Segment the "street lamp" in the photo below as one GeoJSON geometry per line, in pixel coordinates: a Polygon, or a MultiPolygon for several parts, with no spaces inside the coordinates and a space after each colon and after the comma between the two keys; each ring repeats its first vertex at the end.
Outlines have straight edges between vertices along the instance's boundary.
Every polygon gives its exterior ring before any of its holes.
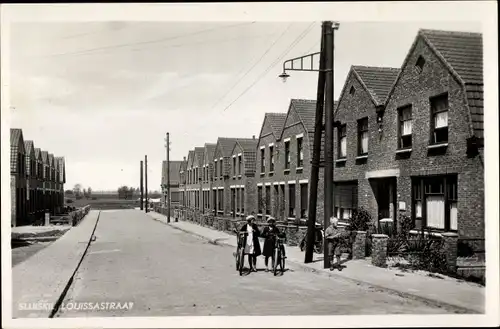
{"type": "MultiPolygon", "coordinates": [[[[325,21],[322,25],[321,44],[320,52],[310,54],[288,60],[283,63],[283,72],[279,76],[285,82],[289,75],[286,71],[307,71],[318,72],[318,81],[313,150],[313,155],[311,163],[311,172],[309,201],[307,238],[305,258],[305,263],[309,263],[313,261],[313,249],[315,233],[317,198],[322,132],[325,131],[325,146],[324,150],[325,164],[324,222],[324,229],[329,225],[329,219],[333,213],[333,144],[334,110],[333,91],[334,87],[333,82],[333,55],[334,41],[333,37],[334,31],[340,27],[338,22],[325,21]],[[319,69],[314,69],[314,57],[319,55],[319,69]],[[323,126],[323,106],[326,106],[325,123],[323,126]],[[304,59],[310,59],[310,65],[304,65],[304,59]],[[290,64],[288,68],[286,64],[290,64]]],[[[329,267],[329,260],[328,249],[325,244],[324,251],[324,267],[329,267]]]]}

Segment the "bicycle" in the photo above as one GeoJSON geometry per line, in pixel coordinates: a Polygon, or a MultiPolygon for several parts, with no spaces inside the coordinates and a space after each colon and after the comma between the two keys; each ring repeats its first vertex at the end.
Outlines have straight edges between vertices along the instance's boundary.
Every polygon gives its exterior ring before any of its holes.
{"type": "Polygon", "coordinates": [[[285,258],[286,260],[284,242],[286,238],[285,234],[280,234],[276,236],[275,242],[274,253],[274,257],[273,268],[274,276],[276,276],[278,272],[278,265],[280,268],[281,273],[284,273],[285,269],[285,258]]]}
{"type": "Polygon", "coordinates": [[[248,233],[246,232],[239,232],[236,230],[234,230],[237,236],[237,247],[235,255],[236,266],[236,270],[239,271],[240,276],[242,275],[244,264],[244,242],[248,233]]]}

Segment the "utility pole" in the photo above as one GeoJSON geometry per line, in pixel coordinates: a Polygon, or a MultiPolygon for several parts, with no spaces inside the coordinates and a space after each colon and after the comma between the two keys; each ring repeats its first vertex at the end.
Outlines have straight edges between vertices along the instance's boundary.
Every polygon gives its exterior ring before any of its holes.
{"type": "Polygon", "coordinates": [[[143,166],[143,162],[141,159],[140,164],[140,198],[141,196],[140,203],[140,210],[142,210],[144,209],[143,202],[144,193],[143,186],[143,171],[144,173],[143,166]]]}
{"type": "MultiPolygon", "coordinates": [[[[333,213],[333,138],[334,94],[333,96],[334,80],[333,71],[334,63],[333,52],[334,42],[333,38],[334,30],[331,22],[324,22],[324,26],[326,27],[325,44],[325,60],[326,64],[325,71],[326,75],[325,108],[325,147],[324,151],[325,161],[324,184],[324,194],[325,198],[324,205],[324,228],[326,229],[329,225],[329,221],[333,213]]],[[[328,249],[329,248],[324,248],[324,268],[330,267],[330,259],[328,253],[328,249]]],[[[323,245],[326,247],[326,243],[323,245]]]]}
{"type": "Polygon", "coordinates": [[[170,147],[169,134],[167,131],[166,136],[166,151],[167,171],[167,188],[166,186],[167,192],[167,223],[170,223],[171,205],[170,184],[170,166],[169,155],[170,147]]]}
{"type": "Polygon", "coordinates": [[[317,198],[319,175],[319,164],[320,160],[322,127],[322,125],[325,84],[325,74],[324,70],[325,66],[325,23],[322,26],[320,62],[318,77],[317,97],[315,119],[315,127],[313,145],[313,154],[311,164],[311,179],[308,216],[308,225],[305,256],[305,263],[311,263],[313,260],[313,255],[315,236],[317,204],[317,198]]]}
{"type": "Polygon", "coordinates": [[[147,155],[145,155],[145,174],[144,172],[145,178],[145,211],[147,214],[148,210],[148,186],[147,169],[147,155]]]}

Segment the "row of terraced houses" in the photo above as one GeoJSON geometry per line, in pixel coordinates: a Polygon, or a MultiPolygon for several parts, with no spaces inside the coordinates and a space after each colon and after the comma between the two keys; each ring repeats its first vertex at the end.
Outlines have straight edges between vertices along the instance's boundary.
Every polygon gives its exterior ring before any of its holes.
{"type": "Polygon", "coordinates": [[[64,206],[64,184],[66,180],[65,173],[65,161],[63,157],[56,157],[47,151],[35,147],[34,142],[30,140],[24,140],[22,129],[10,129],[10,144],[11,156],[10,160],[11,176],[11,226],[31,225],[43,219],[46,212],[53,214],[58,212],[60,208],[64,206]]]}
{"type": "MultiPolygon", "coordinates": [[[[339,219],[348,221],[354,210],[363,207],[370,212],[375,223],[382,220],[397,222],[399,214],[411,216],[415,227],[456,232],[463,237],[484,237],[483,83],[482,34],[470,33],[420,30],[404,61],[401,68],[351,66],[340,96],[334,107],[335,114],[334,153],[334,212],[339,219]]],[[[174,203],[223,216],[243,216],[254,213],[261,218],[267,214],[283,219],[305,221],[307,215],[316,102],[312,100],[292,99],[286,112],[265,114],[258,138],[231,138],[221,137],[213,143],[207,143],[190,151],[183,161],[178,161],[171,174],[176,180],[174,203]]],[[[320,169],[317,214],[318,221],[322,221],[324,203],[322,167],[320,169]]]]}

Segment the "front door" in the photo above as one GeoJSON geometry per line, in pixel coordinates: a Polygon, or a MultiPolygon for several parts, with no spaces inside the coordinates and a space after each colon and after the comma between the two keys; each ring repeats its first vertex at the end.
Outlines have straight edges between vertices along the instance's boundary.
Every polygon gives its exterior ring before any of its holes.
{"type": "Polygon", "coordinates": [[[396,178],[382,178],[380,179],[376,179],[375,182],[376,189],[375,193],[378,209],[378,220],[379,222],[384,219],[392,219],[394,226],[393,226],[395,230],[396,226],[396,178]]]}

